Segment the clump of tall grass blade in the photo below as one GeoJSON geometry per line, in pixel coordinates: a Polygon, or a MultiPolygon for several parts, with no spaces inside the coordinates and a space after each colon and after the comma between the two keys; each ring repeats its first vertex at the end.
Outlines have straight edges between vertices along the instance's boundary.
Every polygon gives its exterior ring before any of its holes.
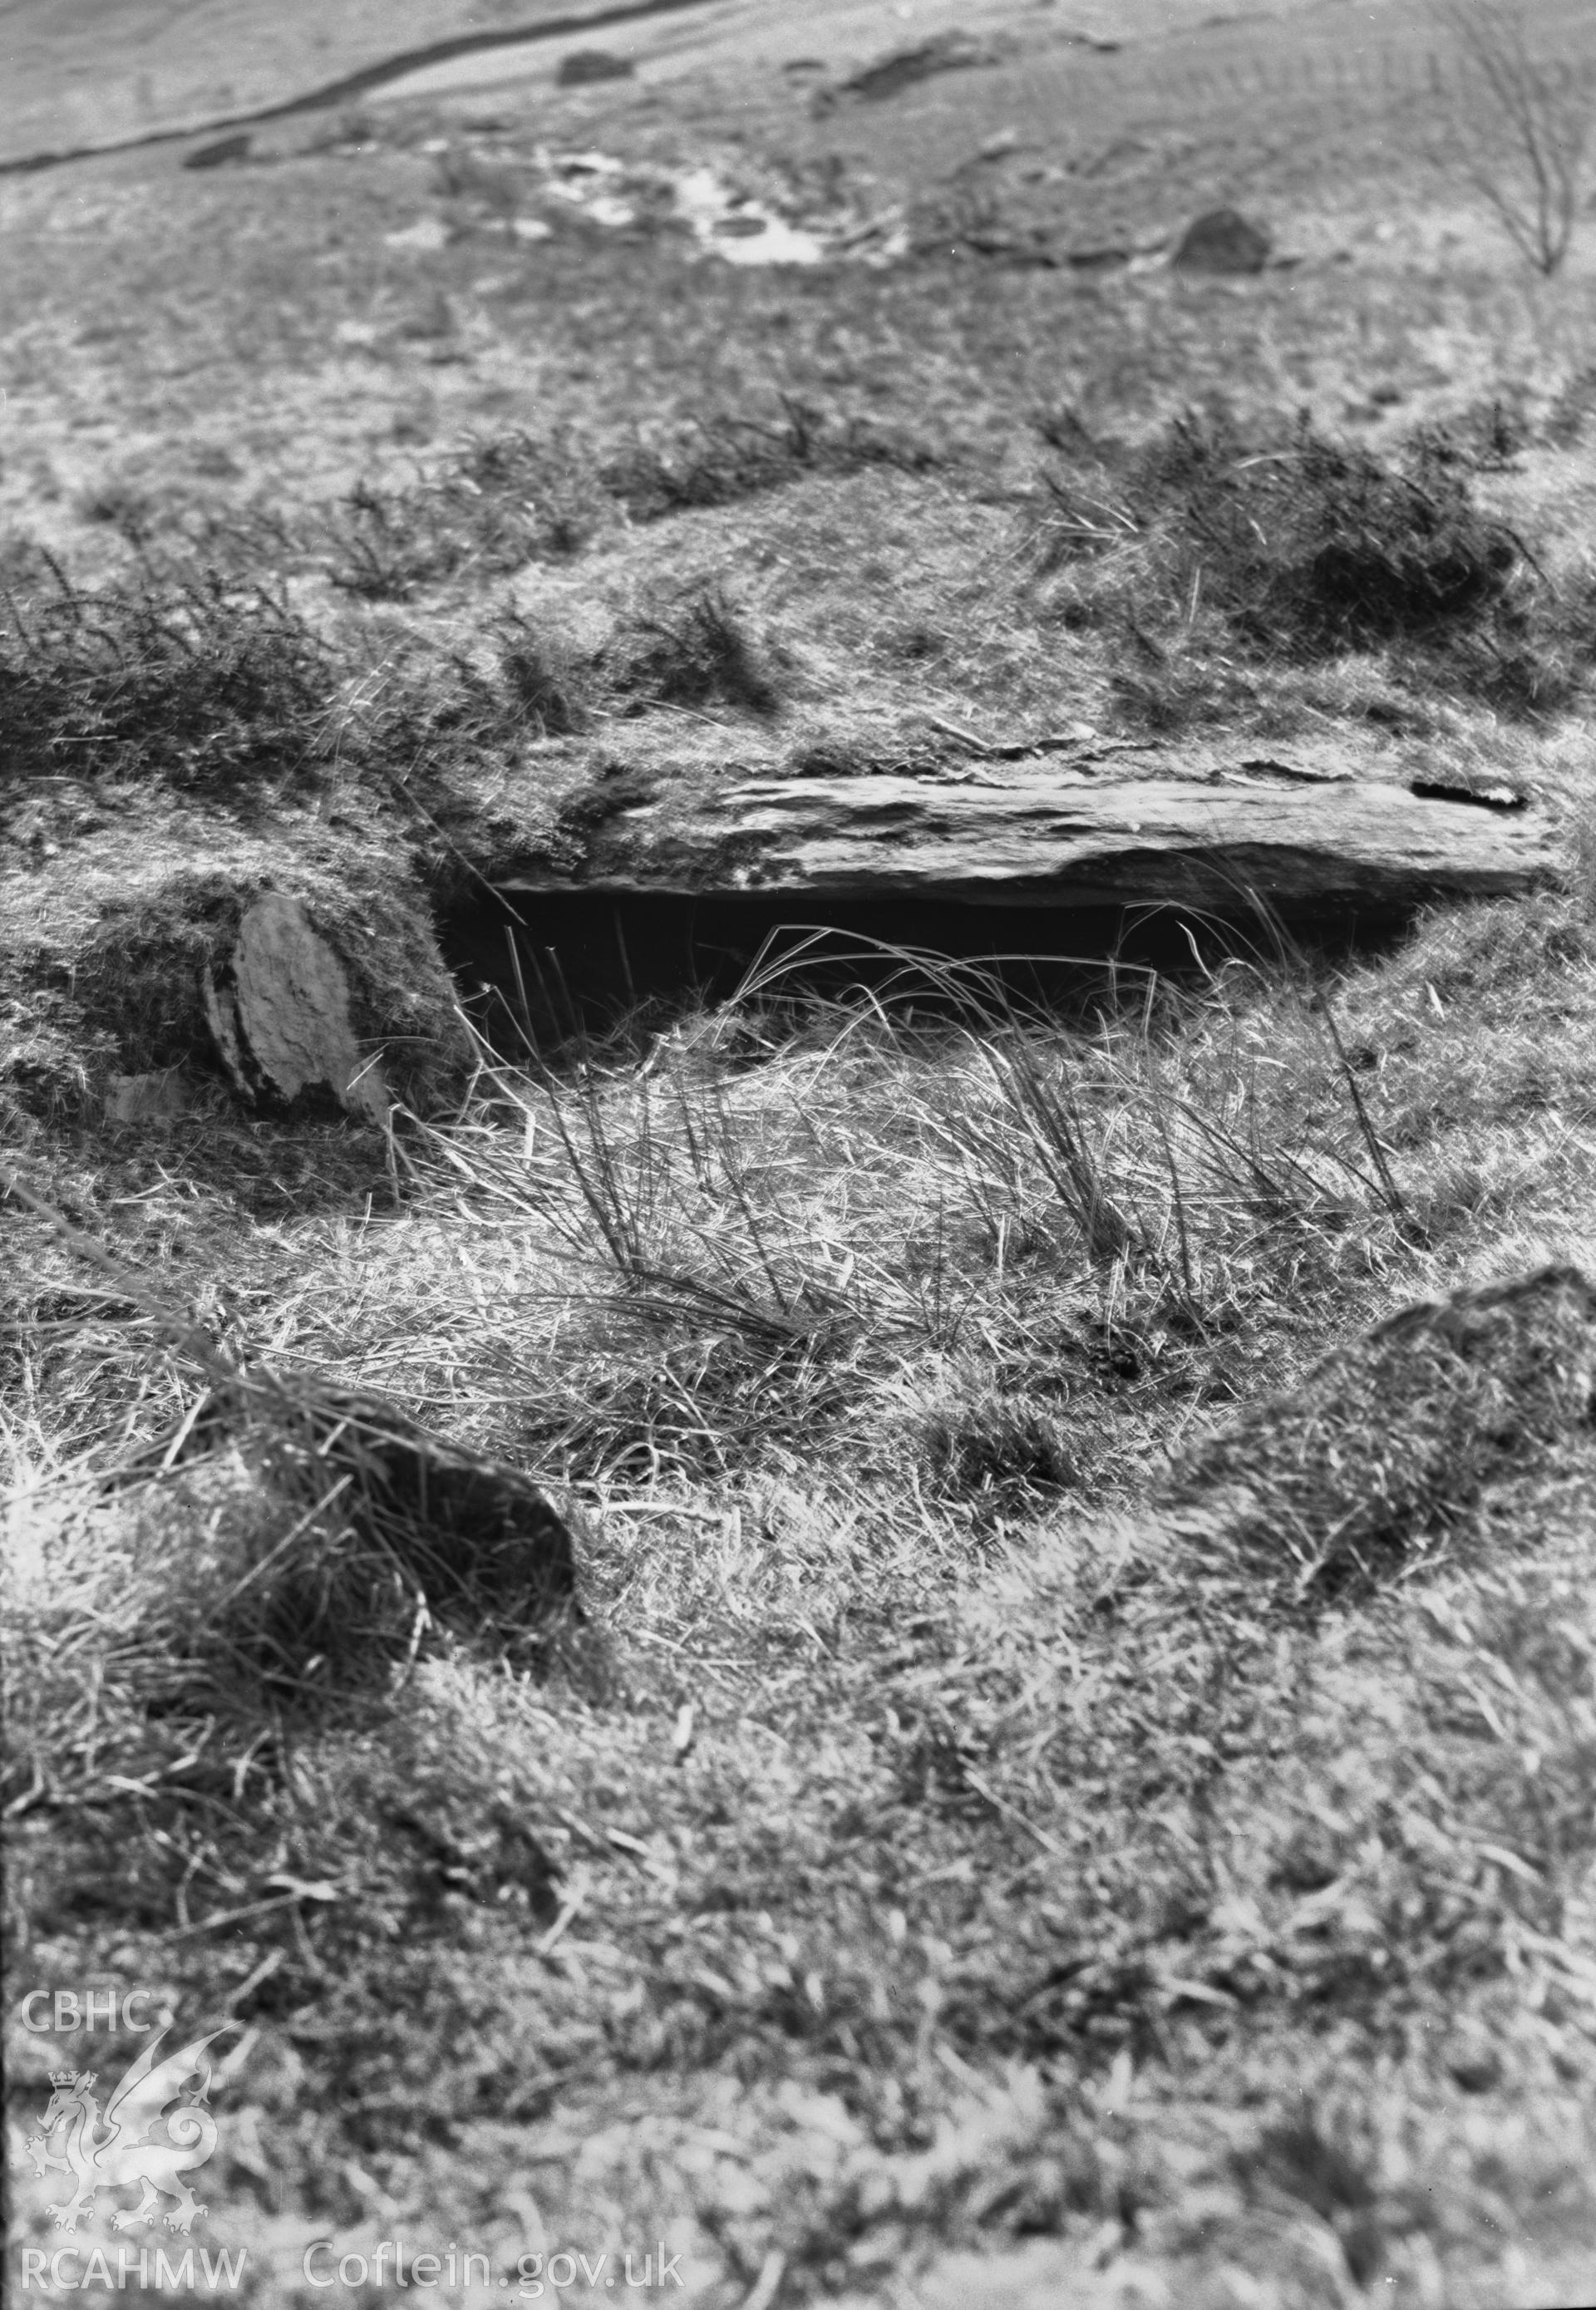
{"type": "Polygon", "coordinates": [[[1129,1370],[1153,1385],[1191,1385],[1199,1350],[1284,1290],[1333,1296],[1354,1220],[1380,1234],[1401,1227],[1396,1183],[1345,1082],[1342,1055],[1305,1012],[1297,1028],[1327,1094],[1313,1131],[1293,1123],[1255,1038],[1223,993],[1175,1003],[1182,1027],[1145,998],[1105,1015],[1095,1032],[1068,1031],[1025,1012],[988,972],[861,941],[868,994],[801,994],[792,955],[757,965],[739,998],[692,1029],[658,1037],[641,1066],[623,1042],[545,1064],[529,1031],[519,1054],[484,1056],[477,1107],[468,1125],[428,1133],[428,1143],[485,1208],[515,1212],[567,1270],[558,1365],[539,1381],[533,1431],[577,1481],[604,1470],[725,1469],[854,1432],[872,1399],[897,1406],[886,1426],[860,1430],[869,1462],[910,1449],[958,1489],[1037,1491],[1075,1481],[1077,1423],[966,1421],[915,1409],[917,1366],[979,1338],[1024,1372],[1073,1376],[1064,1395],[1117,1389],[1129,1370]]]}
{"type": "Polygon", "coordinates": [[[560,560],[580,551],[615,511],[586,455],[565,436],[543,436],[519,430],[472,437],[429,477],[407,488],[393,489],[362,479],[321,524],[328,577],[335,587],[369,601],[400,601],[443,581],[505,574],[538,560],[560,560]]]}
{"type": "Polygon", "coordinates": [[[638,611],[625,621],[604,652],[601,666],[612,695],[624,709],[641,710],[657,704],[698,708],[719,705],[768,717],[777,711],[782,690],[770,656],[750,632],[746,621],[719,585],[703,584],[690,588],[677,603],[654,612],[638,611]]]}
{"type": "Polygon", "coordinates": [[[1081,1462],[1056,1411],[992,1391],[979,1392],[931,1406],[924,1420],[922,1441],[931,1489],[935,1495],[1002,1507],[1022,1507],[1028,1498],[1072,1489],[1080,1478],[1081,1462]]]}
{"type": "Polygon", "coordinates": [[[55,589],[0,601],[0,702],[9,774],[155,779],[186,791],[225,789],[287,777],[319,757],[338,685],[337,666],[327,647],[292,607],[265,590],[203,571],[143,574],[98,591],[82,592],[58,574],[55,589]]]}
{"type": "Polygon", "coordinates": [[[565,432],[540,433],[521,428],[474,436],[425,478],[399,489],[365,478],[305,534],[335,587],[369,601],[401,601],[429,586],[513,571],[532,561],[569,559],[617,521],[650,522],[685,511],[723,506],[772,491],[808,473],[846,473],[876,465],[918,473],[936,464],[935,453],[906,438],[857,420],[845,421],[785,396],[776,421],[724,412],[604,452],[565,432]]]}

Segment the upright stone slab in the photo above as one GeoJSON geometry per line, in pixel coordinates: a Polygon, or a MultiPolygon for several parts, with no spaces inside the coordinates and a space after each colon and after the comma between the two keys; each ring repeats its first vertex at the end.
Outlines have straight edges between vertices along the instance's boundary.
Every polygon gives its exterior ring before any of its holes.
{"type": "Polygon", "coordinates": [[[347,1107],[382,1119],[391,1101],[379,1070],[364,1059],[351,1020],[348,977],[337,953],[316,930],[299,901],[284,893],[268,890],[250,907],[242,920],[229,973],[221,983],[208,974],[205,988],[206,1013],[223,1063],[239,1090],[250,1099],[265,1092],[287,1102],[313,1089],[329,1089],[347,1107]]]}

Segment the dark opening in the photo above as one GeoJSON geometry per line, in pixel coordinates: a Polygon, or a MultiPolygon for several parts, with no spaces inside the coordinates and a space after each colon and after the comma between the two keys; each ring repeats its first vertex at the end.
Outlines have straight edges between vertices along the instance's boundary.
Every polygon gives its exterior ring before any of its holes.
{"type": "MultiPolygon", "coordinates": [[[[983,967],[1021,1006],[1040,1003],[1065,1015],[1088,1013],[1113,988],[1134,996],[1149,969],[1178,980],[1236,954],[1262,960],[1278,956],[1279,932],[1261,921],[1224,923],[1170,908],[1025,907],[938,899],[872,901],[517,890],[477,899],[450,911],[439,925],[443,951],[473,1016],[493,1045],[509,1055],[527,1032],[546,1055],[581,1037],[606,1034],[629,1017],[653,1029],[697,1003],[721,1003],[737,991],[757,960],[789,959],[775,994],[842,996],[861,986],[931,1009],[949,1003],[947,986],[882,948],[904,949],[983,967]]],[[[1344,951],[1358,937],[1387,926],[1343,923],[1314,930],[1313,951],[1344,951]]]]}

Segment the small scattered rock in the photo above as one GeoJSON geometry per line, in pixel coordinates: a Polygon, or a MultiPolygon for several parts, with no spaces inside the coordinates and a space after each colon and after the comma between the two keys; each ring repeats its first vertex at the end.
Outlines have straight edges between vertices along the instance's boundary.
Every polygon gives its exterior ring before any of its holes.
{"type": "Polygon", "coordinates": [[[1214,274],[1253,274],[1262,271],[1270,259],[1271,242],[1269,234],[1234,209],[1219,208],[1200,216],[1189,225],[1175,251],[1172,263],[1179,269],[1214,274]]]}
{"type": "Polygon", "coordinates": [[[252,140],[249,133],[237,133],[213,142],[184,155],[180,164],[185,169],[197,170],[242,163],[249,160],[252,153],[252,140]]]}
{"type": "Polygon", "coordinates": [[[561,60],[556,74],[557,84],[566,87],[581,86],[634,75],[635,68],[632,61],[611,52],[598,49],[581,49],[570,52],[561,60]]]}

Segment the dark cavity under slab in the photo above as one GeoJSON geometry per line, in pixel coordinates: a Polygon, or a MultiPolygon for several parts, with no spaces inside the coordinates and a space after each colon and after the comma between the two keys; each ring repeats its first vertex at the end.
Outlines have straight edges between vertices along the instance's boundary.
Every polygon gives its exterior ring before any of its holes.
{"type": "MultiPolygon", "coordinates": [[[[972,899],[874,901],[519,889],[469,899],[445,914],[438,924],[441,948],[471,1013],[493,1046],[509,1056],[529,1038],[545,1055],[584,1037],[605,1035],[631,1017],[654,1029],[698,1004],[722,1003],[738,992],[757,963],[769,996],[846,998],[867,989],[896,1008],[956,1009],[957,1001],[938,963],[916,968],[913,954],[970,967],[959,982],[976,993],[980,974],[1019,1008],[1037,1004],[1061,1015],[1089,1014],[1113,990],[1132,997],[1153,974],[1184,980],[1233,956],[1270,962],[1282,953],[1280,929],[1256,919],[1224,921],[1172,908],[1016,906],[972,899]]],[[[1388,939],[1401,925],[1388,916],[1293,929],[1293,948],[1323,960],[1388,939]]]]}

